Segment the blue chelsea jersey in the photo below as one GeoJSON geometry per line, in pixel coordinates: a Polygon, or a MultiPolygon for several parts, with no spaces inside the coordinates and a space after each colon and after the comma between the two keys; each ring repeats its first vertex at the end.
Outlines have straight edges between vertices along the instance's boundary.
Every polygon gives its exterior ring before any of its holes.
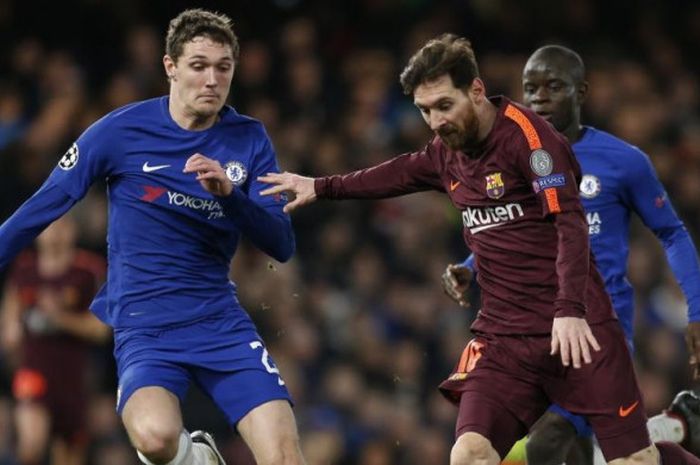
{"type": "MultiPolygon", "coordinates": [[[[247,228],[249,235],[256,236],[256,216],[267,221],[272,217],[287,243],[281,252],[265,251],[285,261],[293,249],[293,236],[288,215],[281,212],[285,202],[279,197],[266,197],[259,195],[265,185],[256,181],[258,175],[279,171],[271,143],[261,123],[236,113],[233,108],[225,107],[220,114],[220,120],[205,131],[187,131],[173,121],[168,109],[168,96],[132,104],[110,113],[86,130],[61,160],[47,182],[57,185],[75,200],[81,198],[96,179],[107,179],[109,206],[108,259],[109,263],[108,280],[92,304],[93,311],[103,320],[116,327],[166,326],[200,319],[210,315],[240,311],[235,286],[228,278],[229,264],[237,245],[241,230],[247,228]],[[186,160],[196,152],[219,161],[235,187],[230,198],[215,197],[205,191],[192,173],[182,173],[186,160]]],[[[242,324],[253,324],[242,315],[242,324]]],[[[265,229],[268,225],[258,222],[257,227],[265,229]]]]}
{"type": "MultiPolygon", "coordinates": [[[[583,173],[580,188],[580,195],[586,212],[592,249],[619,318],[629,340],[632,336],[633,314],[634,306],[632,288],[626,277],[629,248],[629,225],[631,212],[635,212],[641,219],[663,242],[671,265],[677,278],[686,272],[691,275],[693,280],[697,278],[697,258],[693,247],[682,223],[677,216],[647,156],[637,148],[607,133],[591,127],[585,127],[583,137],[572,146],[583,173]],[[681,263],[668,251],[674,247],[689,247],[688,263],[681,263]],[[678,270],[682,266],[688,270],[678,270]]],[[[685,282],[679,279],[690,302],[698,305],[698,294],[697,283],[685,282]]]]}

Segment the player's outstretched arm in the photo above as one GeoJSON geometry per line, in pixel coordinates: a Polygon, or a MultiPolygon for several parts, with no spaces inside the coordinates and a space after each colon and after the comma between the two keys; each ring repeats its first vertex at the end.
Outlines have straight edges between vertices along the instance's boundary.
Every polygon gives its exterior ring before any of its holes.
{"type": "Polygon", "coordinates": [[[305,177],[294,173],[285,172],[283,173],[268,173],[264,176],[258,177],[258,181],[274,185],[260,192],[263,195],[273,195],[283,193],[293,193],[295,198],[284,207],[284,212],[287,213],[301,206],[313,203],[317,198],[315,187],[315,179],[310,177],[305,177]]]}
{"type": "Polygon", "coordinates": [[[567,367],[572,364],[576,368],[580,368],[582,361],[587,364],[592,362],[591,352],[591,348],[596,351],[600,351],[600,347],[588,324],[584,318],[574,317],[558,317],[553,320],[551,347],[551,355],[560,354],[562,364],[567,367]]]}
{"type": "Polygon", "coordinates": [[[67,212],[78,201],[48,179],[35,194],[31,197],[4,223],[0,227],[0,270],[6,268],[14,257],[18,253],[32,242],[47,226],[67,212]]]}

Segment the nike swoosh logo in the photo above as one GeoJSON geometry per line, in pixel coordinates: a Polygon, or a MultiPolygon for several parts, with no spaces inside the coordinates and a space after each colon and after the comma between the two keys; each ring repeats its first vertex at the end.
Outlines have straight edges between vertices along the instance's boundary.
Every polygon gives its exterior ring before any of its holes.
{"type": "Polygon", "coordinates": [[[164,165],[158,165],[150,166],[147,161],[142,165],[142,170],[147,173],[148,173],[160,170],[166,168],[172,166],[168,164],[164,165]]]}
{"type": "Polygon", "coordinates": [[[622,406],[620,406],[618,412],[619,416],[623,418],[628,416],[638,405],[639,404],[639,400],[633,403],[633,404],[626,408],[622,406]]]}
{"type": "Polygon", "coordinates": [[[450,191],[452,192],[456,190],[461,184],[461,182],[459,181],[451,181],[450,184],[450,191]]]}

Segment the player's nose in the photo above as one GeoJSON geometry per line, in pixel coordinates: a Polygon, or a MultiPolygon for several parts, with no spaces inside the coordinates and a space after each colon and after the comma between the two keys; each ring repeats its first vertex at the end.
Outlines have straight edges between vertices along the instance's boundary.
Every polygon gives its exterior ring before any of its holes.
{"type": "Polygon", "coordinates": [[[543,102],[549,100],[549,94],[545,86],[540,86],[536,88],[531,97],[531,101],[536,103],[541,102],[543,102]]]}
{"type": "Polygon", "coordinates": [[[431,130],[435,131],[439,130],[439,128],[445,124],[445,119],[442,115],[434,113],[431,113],[430,118],[430,122],[429,122],[431,130]]]}
{"type": "Polygon", "coordinates": [[[214,86],[217,84],[216,73],[215,68],[211,67],[207,70],[206,77],[206,85],[212,87],[210,86],[214,86]]]}

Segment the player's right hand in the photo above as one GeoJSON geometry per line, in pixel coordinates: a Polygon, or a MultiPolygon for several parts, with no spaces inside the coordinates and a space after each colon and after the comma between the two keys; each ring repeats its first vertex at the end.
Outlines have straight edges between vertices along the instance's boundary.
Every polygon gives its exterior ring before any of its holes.
{"type": "Polygon", "coordinates": [[[551,347],[550,355],[560,354],[562,364],[567,367],[572,363],[574,368],[581,368],[581,361],[587,364],[592,363],[590,347],[596,351],[600,351],[600,347],[588,324],[584,318],[574,317],[559,317],[553,319],[551,347]]]}
{"type": "Polygon", "coordinates": [[[296,197],[284,206],[284,212],[287,213],[301,206],[314,202],[317,198],[314,185],[315,179],[310,177],[305,177],[294,173],[285,172],[283,173],[268,173],[264,176],[259,176],[257,180],[264,183],[272,184],[273,186],[261,191],[260,195],[273,195],[283,193],[291,193],[296,197]]]}
{"type": "Polygon", "coordinates": [[[469,308],[468,293],[473,274],[469,268],[461,264],[449,264],[441,278],[443,290],[449,297],[461,306],[465,308],[469,308]]]}

